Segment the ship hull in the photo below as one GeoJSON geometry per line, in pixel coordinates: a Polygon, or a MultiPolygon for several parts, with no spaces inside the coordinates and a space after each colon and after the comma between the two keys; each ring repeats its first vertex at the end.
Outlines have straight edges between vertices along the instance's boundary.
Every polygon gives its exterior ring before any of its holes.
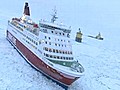
{"type": "MultiPolygon", "coordinates": [[[[19,39],[15,37],[12,33],[15,33],[10,31],[12,30],[9,30],[9,27],[8,30],[5,32],[7,33],[6,36],[7,38],[12,44],[19,52],[25,59],[28,63],[38,70],[45,75],[58,83],[67,87],[73,83],[73,82],[79,78],[80,77],[74,77],[61,72],[54,69],[48,65],[44,62],[43,61],[45,60],[41,60],[43,59],[35,55],[32,51],[27,48],[27,46],[24,46],[26,45],[22,43],[19,39]]],[[[13,28],[14,30],[16,29],[14,28],[13,28]]]]}

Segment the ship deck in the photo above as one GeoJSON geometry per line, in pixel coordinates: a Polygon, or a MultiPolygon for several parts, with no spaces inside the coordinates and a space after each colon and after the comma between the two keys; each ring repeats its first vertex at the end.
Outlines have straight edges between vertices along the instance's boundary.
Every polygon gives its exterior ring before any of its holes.
{"type": "Polygon", "coordinates": [[[70,61],[65,62],[67,61],[53,61],[52,59],[52,61],[48,59],[46,60],[51,63],[48,64],[51,64],[52,62],[52,66],[61,72],[63,72],[69,75],[79,77],[85,74],[83,73],[84,71],[84,67],[83,69],[82,65],[79,64],[78,66],[74,68],[73,66],[72,68],[72,64],[76,63],[78,62],[70,61]],[[57,62],[58,62],[58,63],[57,64],[57,62]],[[66,63],[68,64],[65,64],[66,63]]]}

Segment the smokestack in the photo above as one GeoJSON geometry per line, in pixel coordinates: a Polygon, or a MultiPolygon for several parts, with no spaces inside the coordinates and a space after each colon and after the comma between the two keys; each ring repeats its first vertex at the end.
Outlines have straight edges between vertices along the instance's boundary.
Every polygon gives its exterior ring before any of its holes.
{"type": "Polygon", "coordinates": [[[24,10],[24,14],[30,16],[30,12],[29,7],[27,1],[25,4],[24,10]]]}

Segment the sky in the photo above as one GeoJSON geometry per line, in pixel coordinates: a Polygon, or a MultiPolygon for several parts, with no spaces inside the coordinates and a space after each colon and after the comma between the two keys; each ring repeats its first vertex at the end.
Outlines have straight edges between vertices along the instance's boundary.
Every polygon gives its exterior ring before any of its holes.
{"type": "Polygon", "coordinates": [[[35,0],[37,1],[29,0],[20,0],[19,3],[15,0],[10,0],[11,3],[8,3],[8,0],[7,0],[0,2],[0,10],[1,16],[4,16],[6,14],[7,19],[9,19],[14,16],[19,17],[21,17],[23,12],[23,6],[25,1],[29,2],[29,4],[31,11],[31,16],[34,21],[38,22],[42,19],[50,21],[52,12],[54,11],[52,11],[56,6],[58,18],[57,22],[62,23],[64,24],[72,27],[73,33],[75,33],[78,29],[79,27],[85,33],[96,34],[96,33],[100,32],[104,33],[104,31],[107,31],[108,33],[107,37],[111,30],[115,29],[115,32],[118,32],[120,27],[119,25],[120,21],[120,1],[118,0],[80,0],[35,0]],[[4,7],[9,7],[9,9],[4,7]],[[17,8],[18,7],[20,8],[17,8]],[[8,14],[10,15],[7,15],[8,14]],[[94,33],[93,32],[94,30],[94,33]]]}

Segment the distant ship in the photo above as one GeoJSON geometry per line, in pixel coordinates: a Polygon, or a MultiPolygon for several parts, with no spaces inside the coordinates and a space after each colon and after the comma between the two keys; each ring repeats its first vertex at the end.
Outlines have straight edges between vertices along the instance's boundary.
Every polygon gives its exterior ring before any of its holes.
{"type": "Polygon", "coordinates": [[[71,42],[70,38],[70,34],[71,30],[65,26],[60,24],[60,25],[55,23],[56,19],[58,18],[56,15],[56,10],[54,10],[54,13],[50,22],[45,22],[47,21],[41,20],[38,24],[32,21],[32,20],[30,17],[30,12],[29,7],[27,1],[25,4],[23,16],[20,18],[12,18],[12,20],[8,21],[8,25],[6,33],[7,33],[6,36],[9,41],[17,50],[25,59],[30,64],[35,68],[48,77],[54,81],[55,81],[58,83],[67,87],[69,86],[75,81],[79,78],[84,75],[84,69],[82,65],[76,60],[74,59],[73,55],[71,42]]]}

